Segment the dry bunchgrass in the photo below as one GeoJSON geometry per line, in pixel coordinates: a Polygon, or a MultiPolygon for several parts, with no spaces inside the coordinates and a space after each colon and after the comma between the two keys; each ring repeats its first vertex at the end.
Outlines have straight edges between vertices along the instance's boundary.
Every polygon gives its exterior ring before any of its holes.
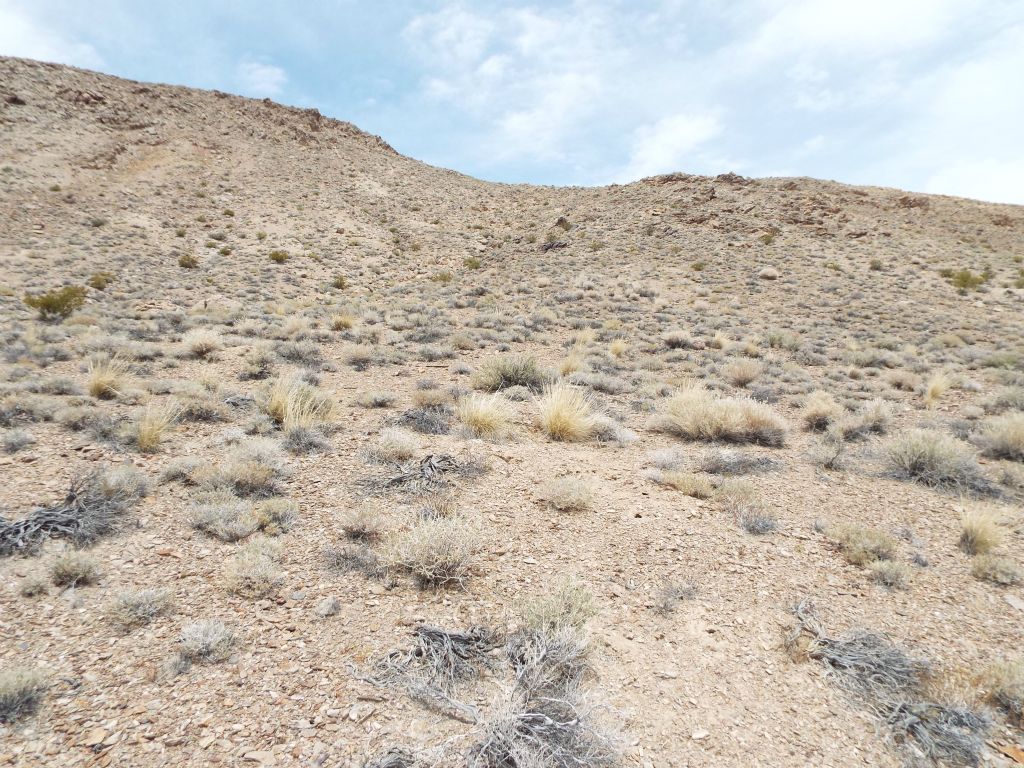
{"type": "Polygon", "coordinates": [[[775,447],[782,446],[786,438],[787,424],[770,406],[745,398],[720,398],[698,385],[690,385],[668,400],[659,419],[653,424],[657,429],[684,439],[758,444],[775,447]]]}
{"type": "Polygon", "coordinates": [[[124,631],[147,625],[157,617],[168,614],[173,608],[173,595],[169,590],[160,588],[152,588],[131,592],[122,592],[115,599],[108,612],[110,620],[124,631]]]}
{"type": "Polygon", "coordinates": [[[1024,659],[998,661],[989,666],[982,674],[980,681],[985,691],[987,700],[999,707],[1012,717],[1018,726],[1024,725],[1024,659]]]}
{"type": "Polygon", "coordinates": [[[983,491],[988,490],[990,484],[983,476],[975,458],[958,441],[947,435],[933,430],[915,429],[900,434],[888,445],[887,458],[890,466],[898,476],[932,487],[952,489],[983,491]]]}
{"type": "Polygon", "coordinates": [[[991,554],[979,554],[972,559],[971,566],[971,572],[974,577],[981,580],[988,581],[1001,586],[1009,586],[1020,584],[1024,579],[1024,570],[1015,561],[1008,557],[991,554]]]}
{"type": "Polygon", "coordinates": [[[354,315],[349,313],[340,313],[335,315],[331,319],[331,326],[332,330],[339,331],[350,330],[355,327],[358,322],[358,318],[354,315]]]}
{"type": "Polygon", "coordinates": [[[507,438],[512,434],[512,420],[514,412],[509,401],[499,394],[486,395],[472,393],[460,398],[455,407],[455,415],[473,436],[489,440],[499,440],[507,438]]]}
{"type": "Polygon", "coordinates": [[[977,437],[977,441],[984,455],[992,457],[1017,461],[1024,461],[1024,413],[1015,413],[994,418],[988,421],[983,427],[977,437]]]}
{"type": "Polygon", "coordinates": [[[477,553],[482,545],[482,529],[477,521],[463,515],[455,515],[420,520],[393,541],[386,556],[386,560],[391,567],[410,572],[422,585],[441,586],[452,584],[462,584],[468,578],[477,553]]]}
{"type": "Polygon", "coordinates": [[[59,556],[50,567],[50,575],[52,583],[57,586],[66,587],[75,587],[81,585],[95,584],[100,579],[100,569],[98,560],[92,555],[85,552],[74,550],[68,550],[59,556]]]}
{"type": "Polygon", "coordinates": [[[130,362],[117,357],[95,356],[89,359],[87,363],[87,391],[91,396],[101,399],[112,399],[118,397],[125,391],[129,381],[130,362]]]}
{"type": "Polygon", "coordinates": [[[270,536],[276,536],[291,530],[298,516],[298,505],[292,500],[280,497],[272,497],[259,502],[255,505],[253,511],[259,530],[270,536]]]}
{"type": "Polygon", "coordinates": [[[212,329],[204,328],[194,328],[185,333],[181,340],[182,347],[186,356],[199,359],[207,359],[223,347],[223,340],[220,334],[212,329]]]}
{"type": "Polygon", "coordinates": [[[925,385],[922,395],[922,399],[926,408],[932,409],[937,406],[943,396],[951,386],[951,382],[949,378],[943,374],[936,374],[929,379],[925,385]]]}
{"type": "Polygon", "coordinates": [[[890,560],[875,560],[866,564],[866,568],[871,577],[877,582],[889,588],[902,590],[908,588],[912,579],[913,573],[911,566],[906,563],[890,560]]]}
{"type": "Polygon", "coordinates": [[[894,560],[897,550],[897,542],[893,537],[884,532],[856,524],[838,524],[826,528],[825,533],[838,547],[848,562],[855,565],[865,566],[873,562],[894,560]]]}
{"type": "Polygon", "coordinates": [[[961,515],[961,533],[959,539],[959,547],[969,555],[987,554],[998,548],[1005,538],[1005,530],[998,522],[994,515],[988,512],[975,510],[964,510],[961,515]]]}
{"type": "Polygon", "coordinates": [[[334,411],[334,404],[332,399],[317,388],[303,381],[296,375],[286,375],[278,378],[270,387],[262,404],[263,409],[271,419],[285,430],[300,428],[309,429],[331,421],[334,411]]]}
{"type": "Polygon", "coordinates": [[[831,393],[823,390],[813,391],[807,398],[801,413],[801,418],[808,429],[816,431],[824,431],[844,414],[844,410],[831,393]]]}
{"type": "Polygon", "coordinates": [[[618,338],[611,341],[608,349],[611,356],[617,359],[619,359],[623,357],[629,349],[629,345],[627,341],[620,338],[618,338]]]}
{"type": "Polygon", "coordinates": [[[763,374],[764,370],[763,365],[753,360],[745,359],[743,360],[738,360],[726,366],[723,372],[726,379],[732,384],[737,387],[744,388],[756,380],[763,374]]]}
{"type": "Polygon", "coordinates": [[[218,489],[227,488],[242,496],[264,498],[278,494],[278,481],[288,472],[281,448],[275,441],[268,438],[255,438],[243,442],[231,449],[224,461],[219,467],[202,474],[199,484],[209,489],[218,489]]]}
{"type": "Polygon", "coordinates": [[[520,602],[516,606],[516,612],[523,627],[534,631],[549,632],[565,628],[580,630],[597,614],[598,608],[593,596],[580,581],[569,578],[564,578],[557,582],[552,589],[541,596],[520,602]]]}
{"type": "Polygon", "coordinates": [[[548,482],[541,491],[542,498],[555,509],[562,512],[580,512],[592,509],[595,498],[595,490],[591,480],[584,477],[572,475],[555,478],[548,482]]]}
{"type": "Polygon", "coordinates": [[[373,461],[381,463],[396,463],[405,461],[413,457],[421,447],[420,439],[411,431],[400,427],[393,426],[382,429],[375,441],[365,448],[367,457],[373,461]]]}
{"type": "Polygon", "coordinates": [[[25,668],[13,668],[0,671],[0,724],[10,723],[35,713],[49,686],[46,676],[40,670],[25,668]]]}
{"type": "Polygon", "coordinates": [[[283,574],[278,563],[281,549],[278,543],[268,539],[258,538],[248,542],[226,563],[224,573],[226,586],[229,592],[249,598],[262,598],[273,594],[283,582],[283,574]]]}
{"type": "Polygon", "coordinates": [[[472,379],[473,386],[478,389],[490,392],[494,392],[514,386],[522,386],[538,393],[550,379],[549,375],[541,370],[535,358],[527,355],[517,354],[491,358],[484,361],[473,374],[472,379]]]}
{"type": "Polygon", "coordinates": [[[559,373],[562,377],[566,377],[583,369],[584,366],[585,354],[582,350],[574,349],[559,363],[558,368],[559,373]]]}
{"type": "Polygon", "coordinates": [[[164,440],[168,430],[177,420],[180,410],[176,404],[160,404],[150,403],[138,413],[128,427],[127,435],[133,444],[143,453],[152,453],[157,451],[164,440]]]}
{"type": "Polygon", "coordinates": [[[547,386],[538,402],[540,428],[551,440],[570,442],[583,441],[592,437],[597,426],[590,396],[583,390],[563,382],[547,386]]]}
{"type": "Polygon", "coordinates": [[[358,541],[372,541],[378,539],[385,527],[385,519],[382,510],[376,505],[367,501],[347,509],[339,514],[338,523],[348,538],[358,541]]]}
{"type": "Polygon", "coordinates": [[[706,475],[684,471],[670,469],[664,470],[655,468],[647,473],[648,479],[657,484],[681,492],[690,497],[701,499],[711,498],[714,494],[714,482],[706,475]]]}

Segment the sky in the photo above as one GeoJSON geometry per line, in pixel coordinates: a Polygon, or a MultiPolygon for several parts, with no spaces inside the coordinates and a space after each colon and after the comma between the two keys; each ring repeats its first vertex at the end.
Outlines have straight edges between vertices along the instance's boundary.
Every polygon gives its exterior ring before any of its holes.
{"type": "Polygon", "coordinates": [[[803,176],[1024,204],[1024,0],[582,0],[523,2],[424,0],[175,0],[0,0],[0,53],[70,64],[128,78],[217,89],[316,109],[380,135],[402,154],[492,181],[569,185],[621,183],[672,171],[711,175],[731,171],[747,176],[803,176]]]}

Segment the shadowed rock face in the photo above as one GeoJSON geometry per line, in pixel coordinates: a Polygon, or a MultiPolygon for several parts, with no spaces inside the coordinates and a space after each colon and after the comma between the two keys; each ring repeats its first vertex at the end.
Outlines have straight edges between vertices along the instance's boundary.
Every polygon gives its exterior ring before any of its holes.
{"type": "MultiPolygon", "coordinates": [[[[1024,615],[1012,590],[1020,572],[1019,507],[1024,480],[1017,444],[1024,377],[1024,208],[814,180],[672,174],[596,189],[493,184],[411,160],[351,124],[263,100],[120,79],[60,66],[0,57],[0,482],[4,522],[61,504],[73,479],[108,465],[135,470],[151,488],[90,551],[98,580],[59,594],[50,574],[62,542],[44,539],[37,555],[0,560],[0,670],[43,667],[49,682],[14,673],[41,712],[28,731],[0,732],[0,752],[25,763],[106,761],[113,766],[220,763],[341,764],[447,745],[463,757],[485,752],[463,723],[421,706],[400,687],[370,687],[368,666],[427,625],[450,637],[487,628],[522,639],[515,610],[574,576],[592,606],[556,647],[573,652],[573,694],[615,714],[629,763],[743,765],[900,765],[900,755],[822,677],[821,664],[792,664],[778,642],[791,607],[812,594],[829,632],[882,631],[900,648],[962,673],[1020,645],[1024,615]],[[960,550],[962,505],[989,511],[998,547],[975,557],[960,550]],[[80,285],[86,298],[67,318],[40,319],[22,298],[80,285]],[[161,608],[124,632],[108,619],[110,605],[144,606],[159,587],[161,608]],[[910,449],[914,467],[943,463],[952,482],[930,485],[893,464],[910,449]],[[832,533],[844,529],[887,548],[845,559],[832,533]],[[584,488],[586,503],[555,504],[550,487],[584,488]],[[188,639],[200,638],[223,652],[189,657],[188,639]],[[201,514],[230,527],[231,537],[211,536],[201,514]]],[[[505,740],[543,729],[503,696],[510,659],[492,653],[485,666],[500,684],[461,677],[444,695],[505,740]]]]}

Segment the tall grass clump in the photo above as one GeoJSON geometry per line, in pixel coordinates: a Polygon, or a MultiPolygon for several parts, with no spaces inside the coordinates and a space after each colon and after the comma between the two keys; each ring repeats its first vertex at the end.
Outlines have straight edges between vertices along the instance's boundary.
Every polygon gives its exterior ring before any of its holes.
{"type": "Polygon", "coordinates": [[[741,443],[751,443],[773,447],[784,445],[787,432],[786,422],[769,406],[747,398],[719,397],[698,385],[690,385],[668,400],[660,417],[654,424],[657,429],[684,439],[741,443]]]}

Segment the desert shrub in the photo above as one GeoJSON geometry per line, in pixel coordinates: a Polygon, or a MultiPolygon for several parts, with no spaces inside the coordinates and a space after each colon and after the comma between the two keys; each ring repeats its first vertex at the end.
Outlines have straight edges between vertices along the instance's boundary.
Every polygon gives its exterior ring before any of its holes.
{"type": "Polygon", "coordinates": [[[739,398],[719,398],[702,387],[694,385],[682,390],[666,402],[662,416],[655,424],[656,428],[678,437],[693,440],[717,440],[742,443],[747,442],[776,447],[784,444],[787,428],[784,420],[768,406],[749,399],[739,398]]]}
{"type": "Polygon", "coordinates": [[[273,440],[266,438],[255,438],[242,443],[232,448],[220,466],[202,471],[192,476],[198,484],[208,489],[230,489],[240,496],[264,498],[278,494],[278,482],[286,473],[287,469],[281,449],[273,440]]]}
{"type": "Polygon", "coordinates": [[[67,587],[74,587],[81,585],[95,584],[100,579],[100,569],[98,560],[93,556],[85,552],[74,550],[69,550],[60,555],[53,563],[50,568],[50,575],[52,583],[56,586],[67,587]]]}
{"type": "Polygon", "coordinates": [[[973,510],[965,510],[961,515],[961,532],[958,544],[963,551],[970,555],[987,554],[993,551],[1001,544],[1005,537],[1005,530],[991,513],[973,510]]]}
{"type": "Polygon", "coordinates": [[[571,442],[585,440],[593,436],[596,426],[596,418],[592,410],[592,403],[588,394],[582,390],[563,382],[559,382],[545,388],[543,395],[538,401],[539,419],[541,428],[552,440],[571,442]]]}
{"type": "Polygon", "coordinates": [[[198,496],[192,510],[191,523],[193,527],[222,541],[233,542],[245,539],[257,530],[259,525],[251,502],[237,497],[227,489],[205,493],[198,496]]]}
{"type": "Polygon", "coordinates": [[[731,476],[750,474],[777,468],[778,464],[775,460],[767,456],[753,455],[737,450],[721,448],[708,450],[699,457],[698,465],[699,471],[711,474],[731,476]]]}
{"type": "Polygon", "coordinates": [[[188,331],[182,338],[181,343],[186,356],[198,359],[206,359],[223,347],[223,341],[221,335],[212,329],[204,328],[195,328],[188,331]]]}
{"type": "Polygon", "coordinates": [[[87,280],[87,286],[96,290],[102,291],[112,283],[115,277],[112,273],[105,271],[96,271],[87,280]]]}
{"type": "Polygon", "coordinates": [[[296,455],[324,452],[330,448],[330,443],[326,436],[318,429],[299,426],[294,426],[285,430],[283,443],[287,451],[296,455]]]}
{"type": "Polygon", "coordinates": [[[887,533],[856,524],[838,524],[826,528],[825,533],[838,547],[848,562],[852,564],[864,566],[874,561],[894,559],[897,551],[897,541],[887,533]]]}
{"type": "Polygon", "coordinates": [[[227,660],[238,639],[237,633],[221,621],[213,619],[208,619],[192,622],[184,627],[179,637],[179,651],[182,657],[189,662],[212,663],[227,660]]]}
{"type": "Polygon", "coordinates": [[[476,555],[481,546],[481,528],[477,522],[461,515],[420,520],[394,541],[387,556],[390,566],[409,571],[421,584],[435,586],[463,583],[468,577],[476,555]]]}
{"type": "Polygon", "coordinates": [[[896,475],[930,487],[982,491],[988,491],[991,485],[983,476],[975,458],[963,448],[959,442],[944,434],[933,430],[915,429],[899,434],[887,448],[888,463],[896,475]]]}
{"type": "Polygon", "coordinates": [[[379,507],[367,502],[363,502],[346,510],[339,515],[338,523],[348,538],[357,541],[371,541],[377,539],[383,530],[385,524],[383,514],[379,507]]]}
{"type": "Polygon", "coordinates": [[[421,434],[435,435],[448,434],[451,428],[451,420],[454,412],[448,405],[422,406],[409,409],[396,418],[394,424],[409,428],[421,434]]]}
{"type": "Polygon", "coordinates": [[[360,394],[355,401],[356,405],[365,408],[387,408],[393,406],[397,399],[393,393],[378,391],[369,391],[360,394]]]}
{"type": "Polygon", "coordinates": [[[227,405],[208,395],[187,393],[177,397],[173,406],[177,416],[177,420],[184,422],[205,422],[228,421],[231,413],[227,405]]]}
{"type": "Polygon", "coordinates": [[[266,378],[270,375],[276,358],[273,350],[268,344],[254,346],[243,358],[243,368],[239,375],[242,380],[258,380],[266,378]]]}
{"type": "Polygon", "coordinates": [[[169,590],[160,588],[153,588],[130,592],[123,592],[118,595],[109,609],[108,614],[112,622],[125,631],[148,624],[157,617],[169,613],[173,606],[173,595],[169,590]]]}
{"type": "Polygon", "coordinates": [[[388,572],[386,565],[382,563],[380,557],[363,542],[356,543],[338,548],[334,547],[329,547],[324,550],[324,558],[326,566],[331,570],[341,574],[346,574],[354,572],[360,573],[369,578],[377,578],[385,576],[388,572]]]}
{"type": "Polygon", "coordinates": [[[661,338],[666,347],[673,350],[684,349],[688,349],[694,346],[693,340],[688,332],[680,330],[666,332],[661,338]]]}
{"type": "Polygon", "coordinates": [[[866,564],[867,571],[873,580],[889,588],[902,590],[907,588],[911,581],[913,572],[911,566],[902,562],[887,560],[874,560],[866,564]]]}
{"type": "Polygon", "coordinates": [[[267,535],[276,536],[288,531],[292,528],[298,516],[298,505],[290,499],[276,497],[263,500],[255,505],[253,511],[259,529],[267,535]]]}
{"type": "Polygon", "coordinates": [[[460,398],[455,407],[455,414],[458,419],[473,436],[486,439],[496,440],[508,437],[512,431],[511,421],[513,416],[513,411],[508,401],[498,394],[486,395],[472,393],[460,398]]]}
{"type": "Polygon", "coordinates": [[[988,421],[982,428],[976,439],[981,448],[983,454],[987,456],[1018,461],[1024,461],[1024,413],[1015,413],[993,418],[988,421]]]}
{"type": "Polygon", "coordinates": [[[535,358],[525,355],[506,355],[485,360],[473,374],[472,381],[475,388],[490,392],[494,392],[514,386],[524,386],[534,392],[540,392],[549,380],[549,376],[541,370],[535,358]]]}
{"type": "Polygon", "coordinates": [[[856,413],[840,420],[837,424],[838,433],[845,439],[854,440],[862,438],[870,434],[884,434],[892,423],[892,406],[883,400],[876,398],[863,403],[856,413]]]}
{"type": "Polygon", "coordinates": [[[26,294],[23,299],[24,303],[31,308],[36,309],[43,320],[65,319],[84,305],[87,291],[83,286],[66,286],[59,289],[55,289],[41,294],[33,295],[26,294]]]}
{"type": "Polygon", "coordinates": [[[321,348],[317,343],[311,340],[280,341],[276,346],[276,354],[286,361],[306,366],[314,367],[321,362],[323,355],[321,348]]]}
{"type": "Polygon", "coordinates": [[[584,585],[575,580],[566,578],[557,583],[543,595],[517,604],[516,611],[524,628],[536,631],[552,631],[564,628],[580,629],[599,612],[593,596],[584,585]]]}
{"type": "Polygon", "coordinates": [[[821,431],[826,429],[843,415],[844,410],[831,393],[823,390],[815,390],[807,398],[800,416],[809,430],[821,431]]]}
{"type": "Polygon", "coordinates": [[[562,476],[546,483],[541,492],[542,498],[553,507],[562,512],[580,512],[592,509],[595,498],[595,492],[593,483],[589,478],[573,475],[562,476]]]}
{"type": "Polygon", "coordinates": [[[247,542],[225,565],[225,581],[228,591],[244,597],[255,598],[262,598],[275,593],[284,580],[278,561],[280,557],[280,547],[277,543],[267,539],[259,538],[247,542]]]}
{"type": "Polygon", "coordinates": [[[26,668],[13,668],[0,671],[0,724],[10,723],[35,713],[49,686],[45,675],[38,670],[26,668]]]}
{"type": "Polygon", "coordinates": [[[8,454],[14,454],[31,445],[35,444],[36,440],[31,434],[24,430],[18,429],[14,429],[4,432],[1,443],[2,442],[3,451],[8,454]]]}
{"type": "Polygon", "coordinates": [[[192,254],[181,254],[178,259],[178,266],[185,269],[196,269],[199,265],[199,261],[197,257],[192,254]]]}
{"type": "Polygon", "coordinates": [[[778,527],[778,520],[772,512],[757,504],[741,509],[736,516],[737,523],[747,532],[756,535],[764,535],[775,531],[778,527]]]}
{"type": "Polygon", "coordinates": [[[1001,586],[1010,586],[1018,584],[1024,581],[1024,570],[1015,562],[1008,557],[991,554],[979,554],[972,559],[971,568],[972,575],[976,578],[994,583],[1001,586]]]}
{"type": "Polygon", "coordinates": [[[269,253],[269,257],[271,261],[278,264],[282,264],[287,261],[290,257],[287,251],[281,250],[274,250],[269,253]]]}

